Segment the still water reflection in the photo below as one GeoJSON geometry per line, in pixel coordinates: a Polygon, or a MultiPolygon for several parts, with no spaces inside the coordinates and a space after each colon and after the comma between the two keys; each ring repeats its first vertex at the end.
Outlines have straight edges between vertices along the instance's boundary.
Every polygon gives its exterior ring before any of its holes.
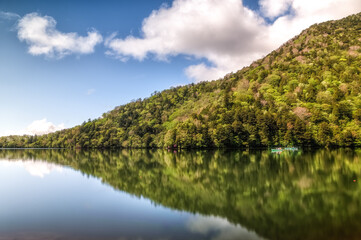
{"type": "Polygon", "coordinates": [[[352,150],[343,149],[330,151],[322,150],[314,152],[285,152],[277,156],[269,152],[215,151],[174,152],[141,150],[107,151],[25,150],[0,150],[0,240],[9,239],[215,239],[223,240],[244,239],[358,239],[361,234],[361,188],[359,181],[361,170],[361,152],[352,150]]]}

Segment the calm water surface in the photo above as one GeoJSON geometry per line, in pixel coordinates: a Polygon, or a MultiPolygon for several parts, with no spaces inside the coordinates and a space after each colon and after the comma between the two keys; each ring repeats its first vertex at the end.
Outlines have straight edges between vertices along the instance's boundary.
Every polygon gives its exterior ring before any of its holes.
{"type": "Polygon", "coordinates": [[[123,151],[79,151],[53,150],[0,150],[0,240],[11,239],[135,239],[152,239],[156,240],[171,239],[215,239],[219,240],[250,239],[361,239],[361,187],[359,183],[361,171],[361,151],[343,149],[341,150],[321,150],[313,152],[284,152],[280,154],[273,154],[269,152],[215,151],[174,152],[141,150],[123,151]]]}

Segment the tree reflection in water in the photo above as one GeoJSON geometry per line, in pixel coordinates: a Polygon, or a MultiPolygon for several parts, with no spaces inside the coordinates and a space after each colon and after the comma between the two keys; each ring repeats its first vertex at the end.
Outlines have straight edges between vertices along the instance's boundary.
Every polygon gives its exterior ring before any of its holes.
{"type": "MultiPolygon", "coordinates": [[[[274,155],[267,151],[248,152],[244,151],[195,151],[169,152],[161,150],[84,151],[56,150],[0,150],[0,158],[7,159],[40,160],[73,168],[85,174],[97,177],[115,189],[152,200],[154,204],[170,208],[214,217],[212,221],[205,225],[193,224],[189,230],[207,233],[211,227],[222,226],[218,217],[222,217],[235,224],[239,224],[267,239],[358,239],[361,234],[361,187],[357,181],[361,173],[361,151],[345,149],[309,151],[311,152],[285,152],[279,155],[274,155]]],[[[252,233],[245,229],[244,233],[251,239],[252,233]]]]}

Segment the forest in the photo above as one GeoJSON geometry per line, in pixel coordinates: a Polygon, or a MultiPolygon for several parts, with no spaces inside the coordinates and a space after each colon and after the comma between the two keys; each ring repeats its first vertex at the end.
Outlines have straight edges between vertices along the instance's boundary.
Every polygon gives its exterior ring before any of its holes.
{"type": "Polygon", "coordinates": [[[72,128],[40,136],[9,136],[0,138],[0,147],[7,148],[120,148],[254,148],[278,146],[327,147],[361,147],[361,14],[355,14],[340,20],[313,25],[272,52],[265,57],[234,73],[227,74],[223,79],[176,87],[159,92],[155,92],[148,98],[135,100],[127,104],[120,106],[96,119],[86,121],[82,124],[72,128]]]}

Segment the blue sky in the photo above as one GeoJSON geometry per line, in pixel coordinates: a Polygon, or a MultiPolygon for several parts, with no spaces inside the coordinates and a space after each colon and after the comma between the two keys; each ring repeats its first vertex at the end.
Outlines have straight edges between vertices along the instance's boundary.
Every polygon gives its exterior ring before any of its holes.
{"type": "Polygon", "coordinates": [[[311,24],[331,19],[338,19],[361,10],[360,0],[327,0],[316,2],[308,0],[262,0],[258,1],[224,0],[188,0],[166,1],[162,0],[104,1],[12,1],[0,0],[0,106],[2,114],[0,121],[0,135],[45,132],[63,127],[72,127],[90,118],[95,118],[119,105],[125,104],[133,99],[148,97],[152,92],[203,80],[217,79],[228,72],[235,71],[270,52],[311,24]],[[39,27],[41,23],[48,24],[44,31],[39,27]],[[65,38],[70,42],[64,43],[65,38]]]}

